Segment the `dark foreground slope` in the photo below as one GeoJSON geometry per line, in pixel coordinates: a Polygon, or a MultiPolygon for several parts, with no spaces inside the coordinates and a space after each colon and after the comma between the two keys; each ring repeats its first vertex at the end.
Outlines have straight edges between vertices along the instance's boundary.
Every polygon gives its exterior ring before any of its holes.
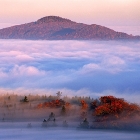
{"type": "Polygon", "coordinates": [[[95,24],[89,25],[81,23],[77,23],[70,20],[55,16],[49,16],[42,18],[34,22],[29,23],[20,25],[18,25],[6,28],[0,30],[0,39],[29,39],[34,40],[38,39],[45,40],[122,40],[120,39],[127,40],[132,40],[130,39],[136,40],[140,40],[140,36],[135,36],[129,35],[125,33],[119,32],[117,32],[108,28],[98,25],[95,24]]]}

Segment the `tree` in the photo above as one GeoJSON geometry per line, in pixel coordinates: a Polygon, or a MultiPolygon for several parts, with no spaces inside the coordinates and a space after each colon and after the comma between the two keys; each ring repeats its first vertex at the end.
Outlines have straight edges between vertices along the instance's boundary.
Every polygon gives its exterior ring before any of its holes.
{"type": "Polygon", "coordinates": [[[63,104],[61,111],[63,115],[66,113],[66,108],[63,104]]]}
{"type": "Polygon", "coordinates": [[[23,100],[23,102],[29,102],[27,96],[25,96],[23,100]]]}
{"type": "Polygon", "coordinates": [[[56,93],[58,98],[59,100],[62,95],[62,92],[59,91],[56,93]]]}

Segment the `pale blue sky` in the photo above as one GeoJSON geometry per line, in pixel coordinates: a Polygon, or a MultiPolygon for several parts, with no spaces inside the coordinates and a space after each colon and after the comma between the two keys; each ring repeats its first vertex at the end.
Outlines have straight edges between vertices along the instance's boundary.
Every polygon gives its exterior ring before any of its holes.
{"type": "Polygon", "coordinates": [[[34,21],[42,17],[51,15],[55,15],[67,18],[74,20],[78,22],[82,22],[90,24],[94,23],[96,24],[114,26],[140,26],[140,0],[0,0],[0,21],[1,25],[6,26],[10,24],[18,24],[26,22],[34,21]]]}

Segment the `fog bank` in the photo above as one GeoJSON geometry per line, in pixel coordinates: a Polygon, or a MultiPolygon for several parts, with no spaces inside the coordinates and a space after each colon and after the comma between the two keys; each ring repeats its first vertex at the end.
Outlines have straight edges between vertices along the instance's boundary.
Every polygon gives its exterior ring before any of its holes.
{"type": "Polygon", "coordinates": [[[39,94],[43,93],[48,94],[54,94],[60,89],[64,94],[69,95],[80,95],[97,96],[109,94],[117,95],[121,97],[127,97],[127,99],[138,100],[140,93],[140,66],[140,42],[133,42],[111,41],[47,41],[5,40],[0,40],[0,77],[1,75],[0,84],[1,94],[9,92],[11,93],[16,92],[16,94],[21,93],[28,94],[30,93],[35,94],[39,94]]]}

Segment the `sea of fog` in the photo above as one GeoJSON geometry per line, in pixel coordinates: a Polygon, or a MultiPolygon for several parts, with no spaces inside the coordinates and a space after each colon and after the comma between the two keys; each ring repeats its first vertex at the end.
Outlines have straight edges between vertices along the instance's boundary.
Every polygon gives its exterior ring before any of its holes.
{"type": "MultiPolygon", "coordinates": [[[[125,42],[121,41],[48,41],[12,40],[0,40],[0,94],[44,94],[48,95],[52,94],[55,95],[57,91],[62,91],[62,96],[83,96],[98,97],[104,95],[113,95],[127,100],[133,102],[140,103],[140,42],[129,41],[125,42]]],[[[131,132],[107,130],[79,130],[72,128],[65,129],[61,128],[42,128],[40,124],[33,123],[31,128],[27,128],[27,123],[17,122],[0,122],[0,139],[5,140],[16,140],[20,139],[27,140],[42,140],[47,139],[51,140],[58,139],[65,139],[72,140],[76,139],[83,140],[88,139],[109,140],[140,140],[140,134],[136,132],[131,132]]]]}
{"type": "Polygon", "coordinates": [[[45,41],[37,40],[39,41],[21,40],[0,40],[0,94],[10,93],[21,94],[19,93],[30,94],[54,94],[58,91],[62,91],[63,95],[68,96],[85,96],[98,97],[102,95],[112,95],[123,98],[127,99],[128,101],[135,102],[139,103],[140,95],[140,42],[128,41],[122,42],[124,41],[45,41]]]}

